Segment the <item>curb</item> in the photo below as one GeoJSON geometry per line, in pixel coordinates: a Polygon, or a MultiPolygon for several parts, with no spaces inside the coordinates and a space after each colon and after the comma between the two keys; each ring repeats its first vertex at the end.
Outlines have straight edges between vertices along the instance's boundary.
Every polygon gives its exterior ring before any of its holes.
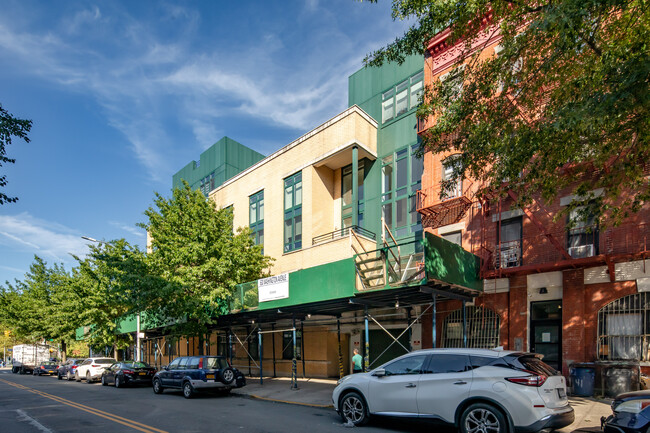
{"type": "Polygon", "coordinates": [[[309,407],[322,408],[326,408],[333,409],[333,405],[329,404],[329,405],[310,403],[297,402],[293,401],[283,400],[266,397],[259,396],[252,394],[236,394],[242,397],[259,400],[272,402],[286,404],[304,406],[309,407]]]}

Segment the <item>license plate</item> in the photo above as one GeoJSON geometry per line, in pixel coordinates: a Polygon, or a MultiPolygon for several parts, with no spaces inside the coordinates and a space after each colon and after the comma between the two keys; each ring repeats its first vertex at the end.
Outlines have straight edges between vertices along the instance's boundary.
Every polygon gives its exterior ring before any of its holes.
{"type": "Polygon", "coordinates": [[[143,376],[147,374],[146,372],[140,372],[139,375],[143,376]]]}
{"type": "Polygon", "coordinates": [[[209,379],[214,379],[215,377],[215,375],[213,374],[206,374],[206,378],[209,379]]]}
{"type": "Polygon", "coordinates": [[[564,388],[558,388],[557,390],[559,398],[564,399],[562,398],[566,398],[566,392],[564,388]]]}

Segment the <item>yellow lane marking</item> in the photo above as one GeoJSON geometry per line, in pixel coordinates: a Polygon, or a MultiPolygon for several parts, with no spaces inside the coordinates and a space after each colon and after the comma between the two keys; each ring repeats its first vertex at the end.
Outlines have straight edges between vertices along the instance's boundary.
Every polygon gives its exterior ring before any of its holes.
{"type": "Polygon", "coordinates": [[[168,433],[168,432],[125,418],[87,406],[41,391],[13,382],[2,379],[0,381],[9,385],[41,396],[64,404],[92,414],[132,428],[147,433],[151,433],[155,432],[160,433],[168,433]]]}

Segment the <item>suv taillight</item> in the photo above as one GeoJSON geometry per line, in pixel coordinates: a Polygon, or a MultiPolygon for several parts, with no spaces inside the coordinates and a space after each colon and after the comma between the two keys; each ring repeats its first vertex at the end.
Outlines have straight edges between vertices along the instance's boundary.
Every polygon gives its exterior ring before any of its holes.
{"type": "Polygon", "coordinates": [[[200,358],[198,367],[199,369],[203,369],[203,362],[204,358],[200,358]]]}
{"type": "Polygon", "coordinates": [[[545,382],[547,380],[547,376],[538,374],[527,370],[523,370],[524,372],[532,374],[530,376],[522,377],[516,377],[504,378],[510,382],[527,386],[537,387],[541,387],[545,382]]]}
{"type": "Polygon", "coordinates": [[[72,368],[70,369],[75,369],[79,366],[76,365],[74,365],[70,367],[72,368]]]}
{"type": "Polygon", "coordinates": [[[40,366],[40,369],[45,369],[45,367],[44,366],[40,366]]]}
{"type": "Polygon", "coordinates": [[[101,365],[93,365],[95,364],[92,365],[90,366],[94,368],[101,367],[101,365]]]}

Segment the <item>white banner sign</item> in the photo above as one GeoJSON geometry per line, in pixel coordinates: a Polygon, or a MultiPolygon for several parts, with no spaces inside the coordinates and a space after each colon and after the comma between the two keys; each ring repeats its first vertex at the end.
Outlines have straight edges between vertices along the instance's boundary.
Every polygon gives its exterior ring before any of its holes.
{"type": "Polygon", "coordinates": [[[282,274],[258,280],[258,290],[259,302],[269,301],[288,298],[289,296],[289,274],[287,273],[282,274]]]}

